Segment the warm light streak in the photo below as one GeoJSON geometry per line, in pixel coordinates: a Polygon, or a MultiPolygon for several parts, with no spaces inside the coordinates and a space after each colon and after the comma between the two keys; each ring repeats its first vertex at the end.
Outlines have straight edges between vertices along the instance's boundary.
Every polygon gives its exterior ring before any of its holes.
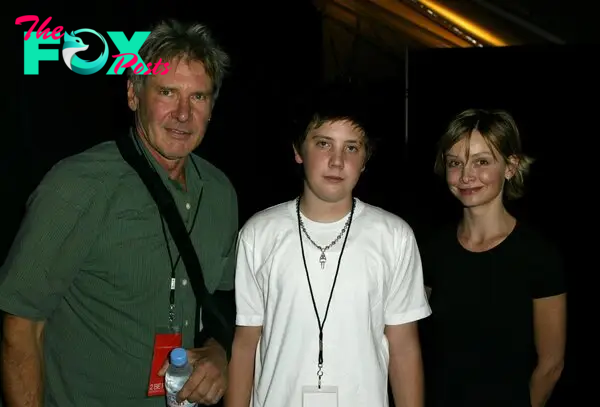
{"type": "Polygon", "coordinates": [[[488,31],[478,26],[472,22],[445,7],[429,0],[419,0],[422,4],[454,24],[476,36],[482,40],[494,46],[507,46],[508,44],[488,31]]]}

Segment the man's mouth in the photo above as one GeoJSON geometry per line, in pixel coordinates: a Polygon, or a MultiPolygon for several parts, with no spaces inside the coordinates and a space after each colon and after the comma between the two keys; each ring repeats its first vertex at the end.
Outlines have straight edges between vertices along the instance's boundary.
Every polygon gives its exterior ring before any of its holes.
{"type": "Polygon", "coordinates": [[[167,131],[173,135],[178,136],[189,136],[191,133],[192,132],[184,130],[172,128],[166,128],[167,131]]]}

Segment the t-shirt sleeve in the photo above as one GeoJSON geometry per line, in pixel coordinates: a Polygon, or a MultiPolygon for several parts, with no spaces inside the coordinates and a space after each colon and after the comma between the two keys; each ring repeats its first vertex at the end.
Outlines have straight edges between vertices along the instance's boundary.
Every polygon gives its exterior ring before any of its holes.
{"type": "Polygon", "coordinates": [[[264,315],[264,306],[262,290],[257,279],[257,268],[253,248],[247,242],[243,236],[243,230],[238,239],[238,245],[236,267],[235,286],[236,308],[236,324],[239,326],[262,326],[264,315]]]}
{"type": "Polygon", "coordinates": [[[28,199],[25,215],[5,261],[0,270],[0,309],[10,314],[34,320],[46,320],[59,304],[81,267],[83,262],[95,240],[100,222],[102,199],[98,197],[93,187],[84,181],[73,180],[69,178],[56,182],[58,177],[52,172],[40,184],[28,199]]]}
{"type": "Polygon", "coordinates": [[[419,251],[415,237],[411,229],[406,227],[399,239],[399,246],[397,249],[398,257],[394,271],[393,269],[385,304],[385,325],[399,325],[423,319],[431,314],[431,310],[427,300],[424,284],[421,260],[419,251]]]}
{"type": "Polygon", "coordinates": [[[563,257],[557,245],[551,243],[540,238],[533,242],[537,246],[535,250],[530,251],[530,265],[531,278],[530,291],[533,299],[549,297],[565,293],[567,289],[565,278],[565,265],[563,257]]]}

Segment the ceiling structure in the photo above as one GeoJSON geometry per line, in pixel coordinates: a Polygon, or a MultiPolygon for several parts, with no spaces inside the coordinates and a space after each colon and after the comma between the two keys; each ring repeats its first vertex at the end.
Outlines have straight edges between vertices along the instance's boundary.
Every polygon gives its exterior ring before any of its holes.
{"type": "Polygon", "coordinates": [[[580,29],[587,26],[582,21],[586,12],[572,5],[568,9],[559,1],[549,2],[537,0],[312,0],[322,16],[324,73],[326,77],[342,73],[354,76],[374,76],[379,79],[397,75],[404,62],[407,49],[429,48],[488,47],[552,44],[560,45],[575,41],[589,41],[590,32],[580,29]]]}

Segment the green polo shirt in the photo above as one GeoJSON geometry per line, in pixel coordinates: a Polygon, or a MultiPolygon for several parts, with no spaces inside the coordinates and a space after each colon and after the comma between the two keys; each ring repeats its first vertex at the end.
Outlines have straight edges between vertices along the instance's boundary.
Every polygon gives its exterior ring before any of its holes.
{"type": "MultiPolygon", "coordinates": [[[[45,320],[44,352],[45,364],[45,407],[165,407],[164,397],[146,398],[155,333],[168,329],[169,300],[171,267],[158,209],[138,175],[122,158],[115,141],[100,144],[80,154],[64,159],[50,170],[28,200],[26,215],[7,258],[0,271],[0,310],[34,320],[45,320]]],[[[199,256],[208,290],[232,290],[234,285],[235,245],[238,229],[238,210],[235,190],[225,175],[205,160],[192,154],[199,173],[190,162],[186,163],[186,191],[170,179],[149,153],[143,149],[171,192],[189,231],[197,210],[196,219],[190,235],[199,256]]],[[[192,347],[195,330],[200,328],[201,321],[195,321],[195,299],[183,262],[179,261],[176,271],[175,322],[181,329],[184,347],[192,347]]],[[[178,250],[164,224],[174,260],[178,257],[178,250]]]]}

